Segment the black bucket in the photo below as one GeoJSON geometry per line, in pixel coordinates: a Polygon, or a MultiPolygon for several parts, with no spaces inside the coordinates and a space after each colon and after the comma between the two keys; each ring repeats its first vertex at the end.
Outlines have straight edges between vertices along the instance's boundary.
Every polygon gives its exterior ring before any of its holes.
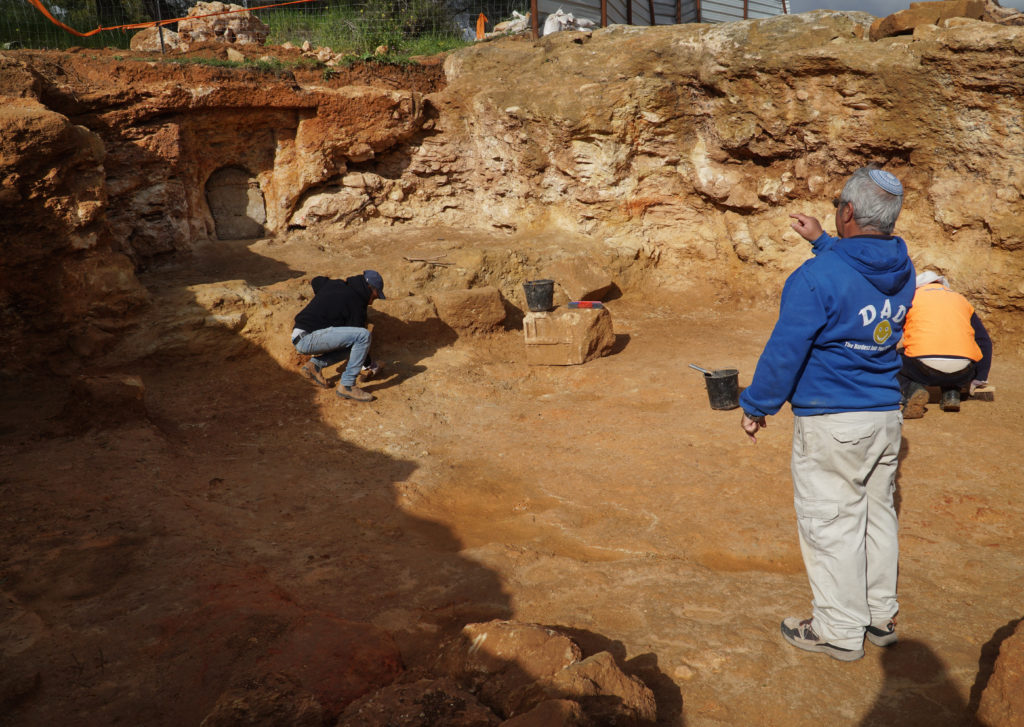
{"type": "Polygon", "coordinates": [[[529,310],[535,312],[544,312],[553,309],[554,281],[549,279],[541,279],[539,280],[528,281],[523,284],[527,303],[529,310]]]}
{"type": "Polygon", "coordinates": [[[729,410],[737,408],[739,404],[738,369],[722,369],[713,371],[711,375],[705,374],[705,381],[711,408],[717,410],[729,410]]]}

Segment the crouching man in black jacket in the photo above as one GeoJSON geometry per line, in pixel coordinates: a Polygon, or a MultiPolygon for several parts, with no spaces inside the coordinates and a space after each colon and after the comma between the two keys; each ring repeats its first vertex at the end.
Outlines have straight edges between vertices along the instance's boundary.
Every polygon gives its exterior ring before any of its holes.
{"type": "Polygon", "coordinates": [[[367,308],[377,298],[384,299],[382,275],[375,270],[367,270],[362,273],[339,281],[321,275],[312,279],[314,297],[295,318],[295,326],[291,335],[292,343],[300,354],[313,356],[301,369],[301,373],[319,386],[327,389],[328,385],[321,369],[349,359],[336,391],[338,396],[363,402],[375,400],[371,394],[355,386],[357,378],[369,353],[372,335],[367,328],[367,308]]]}

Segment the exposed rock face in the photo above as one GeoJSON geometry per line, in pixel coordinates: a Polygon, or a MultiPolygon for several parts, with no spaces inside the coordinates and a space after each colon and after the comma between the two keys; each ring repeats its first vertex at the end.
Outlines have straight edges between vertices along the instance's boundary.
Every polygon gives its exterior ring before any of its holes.
{"type": "Polygon", "coordinates": [[[985,0],[947,0],[945,1],[911,3],[911,7],[877,20],[871,25],[869,36],[873,41],[886,37],[906,33],[921,25],[931,24],[935,25],[952,18],[968,18],[980,20],[985,17],[985,0]]]}
{"type": "MultiPolygon", "coordinates": [[[[86,357],[123,327],[123,316],[144,304],[148,296],[136,278],[131,260],[113,249],[104,214],[109,198],[104,176],[105,148],[97,135],[31,98],[0,98],[0,248],[0,325],[5,329],[0,355],[7,365],[26,355],[26,347],[38,359],[61,349],[70,349],[86,357]],[[58,336],[33,337],[31,331],[59,332],[58,336]]],[[[30,83],[33,76],[25,67],[0,57],[0,73],[10,69],[30,83]]],[[[21,90],[31,93],[31,85],[21,90]]]]}
{"type": "Polygon", "coordinates": [[[931,25],[956,26],[957,20],[973,19],[1006,25],[1024,25],[1024,13],[1012,8],[1004,8],[992,0],[946,0],[933,2],[911,2],[909,8],[876,20],[870,28],[869,37],[874,40],[895,35],[910,33],[919,27],[931,25]]]}
{"type": "Polygon", "coordinates": [[[82,74],[83,86],[54,85],[54,68],[26,53],[0,56],[0,227],[3,246],[0,252],[0,321],[7,331],[0,349],[5,366],[17,367],[18,360],[37,360],[64,351],[88,358],[102,353],[126,323],[126,315],[146,304],[147,294],[134,275],[135,267],[159,255],[191,248],[195,241],[221,235],[243,237],[284,228],[306,191],[343,177],[351,160],[365,161],[416,133],[423,124],[424,108],[418,93],[361,87],[300,89],[291,81],[276,80],[254,89],[262,80],[195,66],[175,69],[169,77],[161,70],[125,89],[108,68],[85,63],[74,72],[82,74]],[[241,200],[223,194],[231,188],[218,181],[226,169],[242,176],[241,200]],[[238,219],[250,220],[251,227],[240,231],[238,219]]]}
{"type": "Polygon", "coordinates": [[[1019,151],[1024,112],[1024,29],[960,17],[872,43],[866,36],[874,18],[862,12],[817,12],[714,26],[614,27],[587,33],[561,32],[533,43],[509,38],[460,50],[446,59],[447,89],[431,95],[363,87],[328,88],[307,75],[302,86],[292,76],[196,67],[151,68],[137,61],[97,68],[81,55],[63,55],[60,68],[45,55],[22,52],[0,56],[3,140],[0,161],[0,218],[5,240],[0,266],[6,277],[1,308],[8,346],[30,360],[55,349],[97,351],[126,314],[146,301],[129,268],[217,235],[209,181],[226,168],[247,176],[244,213],[261,220],[266,235],[307,226],[402,223],[563,232],[658,266],[666,284],[685,287],[694,263],[708,277],[773,294],[786,273],[808,257],[807,246],[787,225],[790,212],[817,213],[831,228],[829,202],[852,169],[874,162],[899,175],[908,193],[897,231],[909,241],[915,263],[947,274],[989,319],[1020,310],[1024,299],[1018,280],[1024,246],[1024,166],[1019,151]],[[47,297],[61,276],[77,282],[77,296],[47,297]],[[88,289],[102,265],[122,272],[102,279],[102,294],[88,289]],[[22,336],[31,328],[59,334],[29,344],[22,336]]]}
{"type": "Polygon", "coordinates": [[[982,696],[978,712],[980,722],[991,727],[1012,727],[1024,724],[1024,621],[1020,621],[1012,635],[1002,643],[992,676],[982,696]]]}
{"type": "Polygon", "coordinates": [[[723,277],[740,268],[751,281],[778,278],[808,256],[805,244],[787,226],[786,213],[803,210],[828,219],[829,203],[851,170],[868,163],[881,164],[901,177],[908,192],[897,230],[909,240],[915,263],[949,272],[963,291],[985,307],[1019,309],[1022,293],[1000,270],[1020,270],[1022,183],[1018,125],[1023,113],[1021,71],[1024,32],[984,22],[948,29],[926,39],[899,37],[872,43],[862,37],[873,18],[868,14],[821,11],[751,23],[638,29],[619,26],[585,35],[561,32],[532,45],[508,41],[479,45],[448,57],[449,86],[440,100],[442,134],[421,148],[410,167],[445,178],[458,191],[456,211],[490,209],[494,224],[516,225],[527,218],[640,247],[659,257],[663,269],[679,270],[684,260],[714,260],[723,277]]]}

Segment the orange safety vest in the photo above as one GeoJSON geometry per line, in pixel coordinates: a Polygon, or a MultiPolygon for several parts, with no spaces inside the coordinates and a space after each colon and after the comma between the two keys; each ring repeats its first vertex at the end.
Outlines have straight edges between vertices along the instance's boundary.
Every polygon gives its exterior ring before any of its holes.
{"type": "Polygon", "coordinates": [[[904,327],[904,345],[906,355],[913,357],[942,356],[967,358],[976,362],[981,360],[983,354],[976,342],[971,320],[974,310],[970,303],[962,295],[946,288],[940,283],[931,283],[917,288],[904,327]]]}

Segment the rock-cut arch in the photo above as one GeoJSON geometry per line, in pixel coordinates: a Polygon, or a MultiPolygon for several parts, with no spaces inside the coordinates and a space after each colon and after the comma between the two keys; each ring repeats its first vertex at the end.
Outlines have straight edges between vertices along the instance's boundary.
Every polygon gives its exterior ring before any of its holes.
{"type": "Polygon", "coordinates": [[[257,180],[248,170],[235,166],[225,166],[213,172],[207,180],[205,189],[207,202],[213,219],[217,238],[222,240],[235,239],[250,239],[263,237],[266,218],[265,202],[257,180]]]}

